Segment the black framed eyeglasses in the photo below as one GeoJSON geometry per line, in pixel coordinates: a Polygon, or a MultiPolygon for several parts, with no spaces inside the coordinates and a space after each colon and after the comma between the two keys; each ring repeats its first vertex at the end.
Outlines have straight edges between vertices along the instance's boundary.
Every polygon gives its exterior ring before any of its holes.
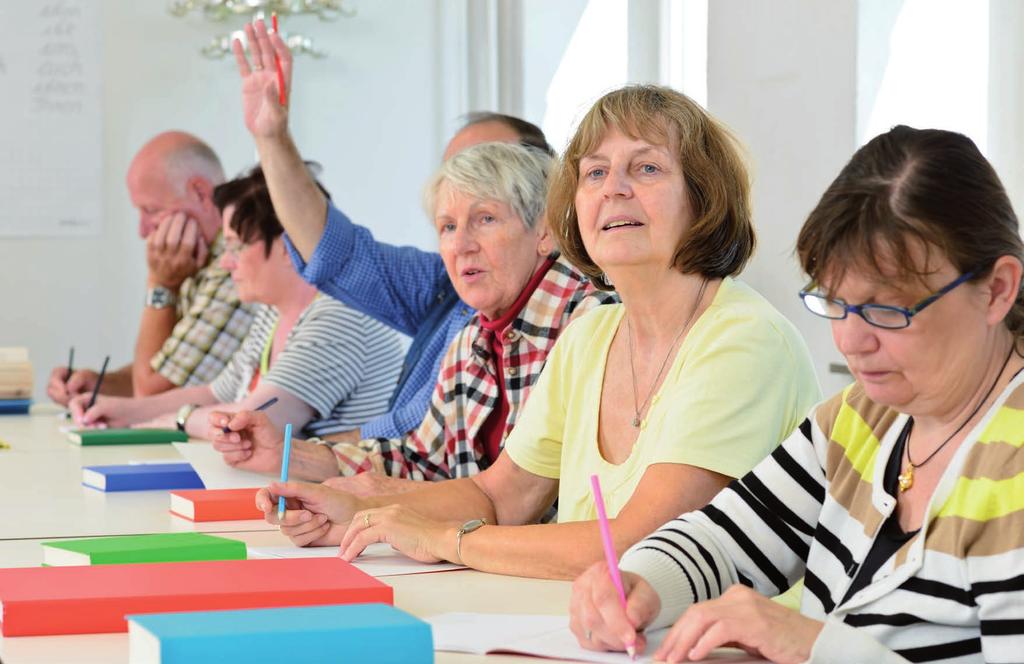
{"type": "Polygon", "coordinates": [[[942,288],[926,297],[910,308],[888,305],[874,304],[850,305],[841,299],[829,297],[822,293],[805,289],[800,291],[800,296],[806,308],[815,315],[832,320],[843,320],[851,313],[858,315],[872,326],[887,329],[902,329],[909,326],[913,317],[943,296],[975,276],[978,270],[973,270],[963,274],[942,288]]]}

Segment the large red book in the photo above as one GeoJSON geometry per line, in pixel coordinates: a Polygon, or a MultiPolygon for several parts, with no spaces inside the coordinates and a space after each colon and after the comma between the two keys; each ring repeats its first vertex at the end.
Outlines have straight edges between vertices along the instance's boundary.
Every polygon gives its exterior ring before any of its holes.
{"type": "Polygon", "coordinates": [[[247,489],[204,489],[176,490],[170,492],[170,511],[174,514],[198,522],[230,520],[263,520],[264,514],[255,506],[255,498],[258,488],[247,489]]]}
{"type": "Polygon", "coordinates": [[[127,631],[126,614],[361,603],[393,603],[393,591],[390,587],[338,558],[306,558],[302,559],[271,559],[0,569],[0,606],[2,610],[1,635],[10,636],[119,632],[127,631]]]}

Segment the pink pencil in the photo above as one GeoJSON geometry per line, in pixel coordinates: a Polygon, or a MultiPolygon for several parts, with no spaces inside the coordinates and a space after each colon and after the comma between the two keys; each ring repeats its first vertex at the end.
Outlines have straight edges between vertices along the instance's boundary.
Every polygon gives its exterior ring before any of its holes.
{"type": "MultiPolygon", "coordinates": [[[[623,610],[626,609],[627,602],[624,588],[621,577],[616,553],[613,543],[598,476],[594,473],[591,477],[592,490],[598,515],[598,520],[603,543],[604,551],[611,579],[618,592],[623,610]]],[[[626,649],[631,658],[635,660],[635,641],[627,644],[626,649]]]]}

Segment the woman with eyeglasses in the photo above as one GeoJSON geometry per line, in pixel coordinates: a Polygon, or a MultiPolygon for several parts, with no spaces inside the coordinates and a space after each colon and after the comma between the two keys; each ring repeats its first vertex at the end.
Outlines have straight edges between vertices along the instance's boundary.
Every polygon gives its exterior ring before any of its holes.
{"type": "Polygon", "coordinates": [[[252,325],[239,350],[211,384],[180,387],[161,394],[140,398],[101,397],[88,409],[89,393],[75,398],[68,404],[77,422],[86,425],[178,427],[193,437],[204,438],[210,436],[209,413],[214,408],[221,411],[251,410],[273,398],[277,399],[266,415],[277,427],[289,423],[311,436],[326,431],[353,429],[386,410],[401,368],[403,349],[397,332],[329,297],[324,297],[295,271],[284,244],[283,228],[276,216],[262,170],[258,167],[247,174],[218,186],[212,196],[222,215],[226,250],[221,258],[221,266],[230,272],[241,301],[259,303],[252,325]]]}
{"type": "Polygon", "coordinates": [[[731,643],[776,662],[1021,662],[1024,633],[1024,388],[1022,266],[1024,253],[1015,214],[996,173],[968,138],[952,132],[899,127],[872,140],[857,152],[823,196],[800,233],[796,251],[812,283],[800,294],[809,310],[830,320],[836,345],[848,361],[856,383],[817,407],[784,445],[701,510],[682,515],[631,548],[619,562],[628,600],[624,611],[604,565],[595,565],[575,581],[570,624],[584,648],[623,650],[633,639],[646,646],[642,630],[674,625],[654,652],[656,659],[672,662],[704,658],[712,648],[731,643]],[[803,575],[806,585],[799,614],[768,600],[803,575]]]}

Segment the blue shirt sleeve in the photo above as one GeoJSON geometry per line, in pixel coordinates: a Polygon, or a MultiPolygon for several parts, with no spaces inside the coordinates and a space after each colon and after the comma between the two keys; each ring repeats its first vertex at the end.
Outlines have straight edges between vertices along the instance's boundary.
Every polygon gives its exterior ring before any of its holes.
{"type": "Polygon", "coordinates": [[[305,280],[327,294],[407,335],[414,336],[421,322],[436,301],[438,293],[447,287],[448,276],[439,254],[410,247],[396,247],[375,240],[369,230],[354,223],[329,201],[325,230],[309,262],[305,262],[286,235],[285,243],[296,269],[305,280]]]}

